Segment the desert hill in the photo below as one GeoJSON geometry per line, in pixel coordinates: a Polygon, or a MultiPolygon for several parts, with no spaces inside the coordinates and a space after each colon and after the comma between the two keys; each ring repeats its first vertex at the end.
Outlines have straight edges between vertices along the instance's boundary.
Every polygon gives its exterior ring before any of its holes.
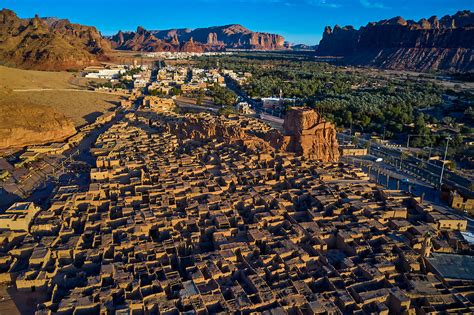
{"type": "Polygon", "coordinates": [[[31,19],[21,19],[12,10],[4,9],[0,11],[0,63],[4,65],[24,68],[28,69],[51,70],[81,69],[88,65],[95,64],[101,61],[109,60],[107,54],[110,49],[109,43],[103,39],[99,32],[93,27],[70,23],[68,20],[49,18],[40,18],[36,16],[31,19]]]}

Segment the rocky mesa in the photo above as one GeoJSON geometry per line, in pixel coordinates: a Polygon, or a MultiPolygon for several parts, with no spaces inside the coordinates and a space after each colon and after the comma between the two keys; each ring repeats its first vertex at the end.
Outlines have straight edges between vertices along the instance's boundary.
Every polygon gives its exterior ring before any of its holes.
{"type": "Polygon", "coordinates": [[[334,28],[326,27],[321,41],[317,50],[317,54],[323,56],[344,56],[343,62],[347,64],[378,67],[388,69],[422,71],[431,71],[470,72],[474,71],[474,14],[469,11],[461,11],[452,16],[447,15],[439,19],[435,16],[428,19],[422,19],[417,22],[399,17],[382,21],[370,23],[358,30],[351,26],[340,27],[336,25],[334,28]]]}
{"type": "Polygon", "coordinates": [[[287,49],[284,38],[281,35],[258,32],[254,32],[240,25],[233,24],[231,25],[192,29],[149,30],[139,26],[135,32],[119,32],[115,35],[109,38],[111,44],[114,48],[122,50],[145,51],[153,52],[166,51],[202,52],[209,51],[217,51],[227,49],[245,49],[270,50],[287,49]]]}
{"type": "Polygon", "coordinates": [[[19,18],[13,11],[4,8],[0,13],[0,63],[4,65],[37,70],[57,70],[80,69],[86,66],[109,60],[108,53],[110,49],[110,45],[107,40],[103,39],[100,33],[93,27],[70,23],[68,20],[52,18],[41,18],[37,16],[30,19],[19,18]]]}

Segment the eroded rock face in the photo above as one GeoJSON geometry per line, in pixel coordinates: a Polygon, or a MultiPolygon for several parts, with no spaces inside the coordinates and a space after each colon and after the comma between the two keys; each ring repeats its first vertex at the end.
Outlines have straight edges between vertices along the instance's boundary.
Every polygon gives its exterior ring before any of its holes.
{"type": "Polygon", "coordinates": [[[262,138],[250,133],[242,127],[241,123],[246,124],[242,120],[230,119],[220,116],[216,116],[207,114],[187,115],[162,115],[160,120],[159,126],[163,127],[166,131],[176,135],[179,139],[183,141],[191,140],[199,142],[206,142],[216,140],[239,146],[250,152],[257,154],[261,154],[274,152],[276,150],[266,140],[262,138]]]}
{"type": "Polygon", "coordinates": [[[76,133],[74,125],[72,121],[63,115],[47,107],[35,106],[36,107],[18,104],[10,107],[2,107],[0,113],[0,149],[17,148],[29,145],[41,144],[62,141],[76,133]]]}
{"type": "Polygon", "coordinates": [[[286,48],[284,38],[279,35],[252,31],[247,29],[240,25],[227,25],[205,28],[198,28],[193,30],[187,29],[155,30],[145,30],[141,27],[135,32],[120,32],[109,38],[113,46],[118,49],[141,51],[174,51],[193,52],[216,51],[222,50],[226,48],[270,50],[286,48]]]}
{"type": "Polygon", "coordinates": [[[283,126],[285,134],[280,136],[274,132],[269,135],[269,140],[272,145],[283,151],[293,152],[306,157],[310,159],[317,160],[324,162],[337,162],[339,158],[338,142],[336,136],[336,130],[333,124],[325,121],[317,112],[311,109],[302,107],[294,107],[287,112],[283,126]]]}
{"type": "Polygon", "coordinates": [[[205,44],[194,41],[192,37],[186,40],[180,40],[178,33],[170,33],[166,39],[161,39],[155,36],[153,32],[146,30],[142,27],[138,27],[136,32],[120,32],[109,38],[112,47],[121,50],[144,51],[149,52],[178,52],[182,51],[187,52],[203,52],[212,50],[210,45],[205,44]]]}
{"type": "Polygon", "coordinates": [[[67,20],[51,18],[41,18],[37,16],[31,19],[21,19],[12,11],[4,9],[0,12],[0,62],[5,65],[38,70],[56,70],[79,69],[92,64],[97,64],[101,61],[110,61],[108,54],[110,50],[110,45],[95,28],[71,23],[67,20]]]}
{"type": "Polygon", "coordinates": [[[231,143],[235,143],[243,139],[247,138],[246,132],[236,124],[232,123],[232,124],[224,118],[207,114],[203,114],[191,115],[187,114],[183,115],[161,115],[160,124],[166,131],[176,135],[180,140],[192,140],[202,142],[212,141],[214,139],[231,143]]]}
{"type": "Polygon", "coordinates": [[[234,142],[245,138],[246,134],[239,126],[225,124],[225,121],[217,118],[212,118],[206,119],[190,116],[186,116],[173,125],[173,123],[168,124],[169,131],[175,133],[182,139],[190,139],[200,141],[204,141],[214,139],[224,140],[230,142],[234,142]]]}
{"type": "Polygon", "coordinates": [[[271,129],[256,133],[246,127],[242,127],[243,120],[229,119],[222,116],[204,115],[205,114],[191,115],[162,116],[159,125],[169,132],[174,134],[183,141],[191,140],[201,142],[207,142],[215,139],[243,147],[246,151],[258,154],[271,154],[276,151],[285,152],[292,152],[310,159],[325,162],[338,162],[339,156],[338,143],[336,137],[336,131],[333,124],[327,122],[312,109],[300,107],[295,107],[288,111],[284,124],[284,135],[275,129],[271,129]]]}
{"type": "Polygon", "coordinates": [[[336,25],[333,29],[326,27],[317,51],[318,55],[343,56],[345,63],[357,65],[371,66],[389,69],[422,71],[443,70],[457,72],[467,72],[474,71],[474,15],[469,11],[461,11],[452,16],[445,16],[439,20],[435,17],[418,21],[407,21],[400,17],[369,24],[356,31],[352,26],[340,27],[336,25]]]}

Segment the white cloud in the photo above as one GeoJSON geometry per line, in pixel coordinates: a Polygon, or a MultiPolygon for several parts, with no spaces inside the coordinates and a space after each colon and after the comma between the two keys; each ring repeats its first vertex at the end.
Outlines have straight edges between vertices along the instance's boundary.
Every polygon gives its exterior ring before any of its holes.
{"type": "Polygon", "coordinates": [[[313,5],[329,8],[340,8],[341,6],[341,4],[335,2],[330,0],[309,0],[308,2],[313,5]]]}
{"type": "Polygon", "coordinates": [[[386,9],[387,7],[382,3],[378,2],[374,2],[367,0],[360,0],[360,4],[364,7],[366,8],[377,9],[386,9]]]}

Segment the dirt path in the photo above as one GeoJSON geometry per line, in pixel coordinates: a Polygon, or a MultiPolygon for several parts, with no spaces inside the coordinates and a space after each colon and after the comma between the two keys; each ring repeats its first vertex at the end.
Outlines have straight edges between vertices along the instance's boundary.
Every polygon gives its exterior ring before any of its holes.
{"type": "Polygon", "coordinates": [[[125,95],[121,93],[108,92],[106,91],[85,90],[70,88],[55,89],[49,88],[33,88],[31,89],[14,89],[11,91],[16,92],[35,92],[54,91],[59,91],[64,92],[62,91],[77,92],[96,93],[106,94],[117,95],[125,95]]]}

